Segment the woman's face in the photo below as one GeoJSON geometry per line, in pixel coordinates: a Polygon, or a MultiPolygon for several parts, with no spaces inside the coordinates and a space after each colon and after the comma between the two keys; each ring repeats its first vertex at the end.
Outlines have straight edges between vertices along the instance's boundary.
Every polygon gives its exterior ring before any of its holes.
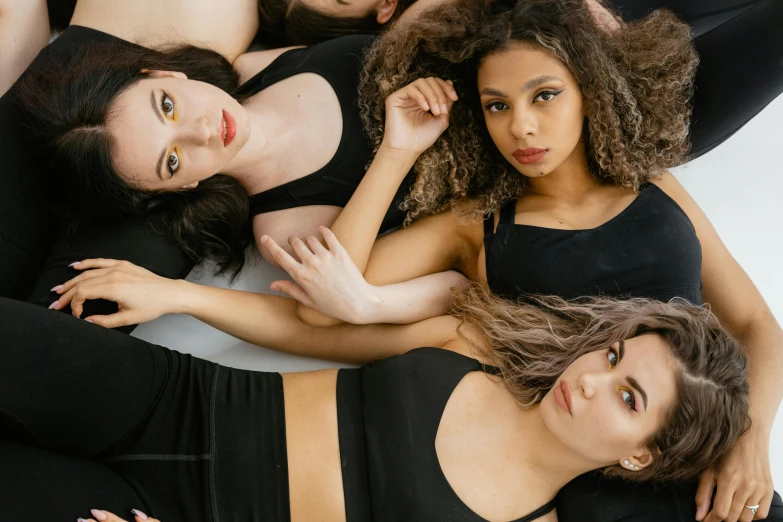
{"type": "Polygon", "coordinates": [[[372,14],[376,14],[376,19],[379,24],[386,24],[392,17],[397,7],[398,0],[292,0],[301,2],[310,9],[314,10],[323,15],[327,16],[345,18],[363,18],[372,14]]]}
{"type": "Polygon", "coordinates": [[[670,349],[658,334],[645,334],[612,345],[606,348],[582,356],[570,365],[543,399],[540,406],[543,419],[549,429],[563,444],[586,460],[600,467],[619,463],[630,470],[630,463],[641,468],[651,463],[651,455],[644,442],[658,430],[666,414],[674,403],[676,395],[676,364],[670,349]]]}
{"type": "Polygon", "coordinates": [[[575,150],[581,141],[584,118],[582,95],[575,79],[567,67],[547,52],[539,48],[524,44],[517,44],[509,49],[487,56],[479,67],[477,80],[480,97],[487,128],[494,143],[505,159],[523,175],[529,177],[539,177],[550,173],[564,162],[575,150]]]}
{"type": "Polygon", "coordinates": [[[149,78],[142,79],[122,93],[114,103],[108,123],[109,128],[115,139],[116,147],[114,161],[119,174],[135,187],[151,191],[193,188],[198,182],[221,172],[248,140],[250,133],[249,119],[245,110],[235,99],[217,87],[198,81],[188,80],[184,74],[175,72],[153,71],[149,78]]]}

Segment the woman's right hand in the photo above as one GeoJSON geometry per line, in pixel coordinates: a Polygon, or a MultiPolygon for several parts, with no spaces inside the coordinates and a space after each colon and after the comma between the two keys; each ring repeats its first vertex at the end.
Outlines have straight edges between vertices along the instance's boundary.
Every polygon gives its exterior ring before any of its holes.
{"type": "MultiPolygon", "coordinates": [[[[78,518],[76,522],[127,522],[126,520],[108,511],[103,510],[91,509],[90,511],[92,518],[78,518]]],[[[159,521],[148,516],[139,510],[134,509],[130,511],[134,518],[135,522],[159,522],[159,521]]]]}
{"type": "Polygon", "coordinates": [[[83,319],[99,325],[110,328],[147,322],[165,314],[178,312],[181,293],[179,287],[180,281],[167,279],[126,261],[107,259],[90,259],[73,264],[73,268],[85,272],[52,290],[61,296],[50,308],[59,310],[71,304],[72,314],[76,317],[81,317],[85,300],[106,299],[117,303],[119,307],[118,313],[104,316],[91,316],[83,319]]]}
{"type": "Polygon", "coordinates": [[[450,80],[446,81],[439,78],[430,77],[418,79],[390,95],[386,100],[386,112],[385,131],[382,145],[394,149],[420,154],[432,146],[441,134],[448,128],[450,111],[453,104],[459,98],[450,80]]]}

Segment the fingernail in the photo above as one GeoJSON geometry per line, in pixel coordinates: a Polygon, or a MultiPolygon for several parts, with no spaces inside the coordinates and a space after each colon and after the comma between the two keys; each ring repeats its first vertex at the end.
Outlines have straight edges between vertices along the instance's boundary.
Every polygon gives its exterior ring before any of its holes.
{"type": "Polygon", "coordinates": [[[89,522],[85,519],[81,518],[77,518],[77,522],[89,522]]]}
{"type": "Polygon", "coordinates": [[[90,319],[85,319],[86,322],[93,323],[94,325],[94,321],[90,319]]]}
{"type": "Polygon", "coordinates": [[[275,285],[273,285],[269,288],[273,291],[278,291],[278,287],[275,285]]]}
{"type": "Polygon", "coordinates": [[[58,285],[54,287],[49,291],[53,292],[57,292],[63,288],[63,285],[58,285]]]}
{"type": "Polygon", "coordinates": [[[79,264],[82,262],[78,261],[76,262],[74,262],[68,265],[70,267],[74,267],[74,266],[79,264]]]}
{"type": "Polygon", "coordinates": [[[448,112],[448,108],[447,104],[441,104],[441,110],[443,113],[447,113],[448,112]]]}
{"type": "Polygon", "coordinates": [[[134,509],[130,509],[131,513],[135,516],[144,521],[148,520],[148,516],[142,512],[138,510],[134,509]]]}
{"type": "Polygon", "coordinates": [[[59,305],[59,300],[56,301],[50,304],[48,308],[49,310],[53,309],[59,305]]]}
{"type": "Polygon", "coordinates": [[[102,521],[107,520],[107,515],[103,512],[99,510],[95,509],[91,509],[91,512],[92,516],[96,518],[97,520],[102,521]]]}
{"type": "Polygon", "coordinates": [[[424,103],[425,110],[429,111],[430,109],[430,108],[429,104],[425,102],[425,105],[424,103]]]}
{"type": "Polygon", "coordinates": [[[268,236],[264,235],[260,238],[261,243],[266,243],[268,239],[268,236]]]}

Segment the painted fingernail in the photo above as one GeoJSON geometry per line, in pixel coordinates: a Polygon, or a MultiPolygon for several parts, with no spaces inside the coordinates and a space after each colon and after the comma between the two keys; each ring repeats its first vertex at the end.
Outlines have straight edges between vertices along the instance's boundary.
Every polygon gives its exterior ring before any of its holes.
{"type": "Polygon", "coordinates": [[[268,241],[269,237],[265,235],[263,235],[260,240],[262,244],[263,243],[266,243],[268,241]]]}
{"type": "Polygon", "coordinates": [[[441,104],[441,109],[443,113],[447,113],[448,111],[448,109],[447,104],[441,104]]]}
{"type": "Polygon", "coordinates": [[[58,285],[54,287],[49,291],[53,292],[57,292],[63,288],[63,285],[58,285]]]}
{"type": "Polygon", "coordinates": [[[77,522],[89,522],[85,519],[80,517],[81,518],[77,518],[77,522]]]}
{"type": "Polygon", "coordinates": [[[82,262],[80,261],[76,261],[78,262],[74,262],[68,265],[70,267],[74,267],[74,266],[79,264],[82,262]]]}
{"type": "Polygon", "coordinates": [[[48,309],[51,309],[49,310],[56,308],[59,304],[59,300],[57,300],[49,305],[48,309]]]}
{"type": "Polygon", "coordinates": [[[86,322],[93,323],[94,325],[94,321],[90,319],[85,319],[86,322]]]}
{"type": "Polygon", "coordinates": [[[144,521],[148,520],[148,516],[142,512],[138,510],[134,509],[130,509],[131,513],[133,514],[141,520],[144,521]]]}
{"type": "Polygon", "coordinates": [[[95,509],[90,509],[92,516],[96,518],[97,520],[102,521],[107,520],[107,515],[103,512],[99,510],[95,509]]]}

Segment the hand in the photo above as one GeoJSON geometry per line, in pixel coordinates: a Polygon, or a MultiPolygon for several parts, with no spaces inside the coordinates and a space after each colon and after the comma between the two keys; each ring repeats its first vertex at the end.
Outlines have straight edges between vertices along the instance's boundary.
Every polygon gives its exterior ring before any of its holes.
{"type": "Polygon", "coordinates": [[[105,299],[116,302],[119,306],[119,312],[110,315],[85,317],[85,320],[109,328],[142,323],[152,320],[162,315],[175,312],[179,295],[176,281],[164,278],[126,261],[120,261],[108,259],[91,259],[73,264],[73,269],[86,271],[62,285],[56,287],[51,290],[62,296],[50,308],[59,310],[71,303],[72,313],[75,317],[80,317],[83,311],[83,305],[86,300],[105,299]]]}
{"type": "Polygon", "coordinates": [[[392,149],[402,150],[419,154],[428,149],[449,126],[449,113],[453,104],[459,98],[450,81],[430,77],[418,79],[392,94],[386,100],[386,117],[383,144],[392,149]]]}
{"type": "MultiPolygon", "coordinates": [[[[110,512],[103,510],[92,509],[90,511],[93,518],[78,518],[76,522],[127,522],[127,521],[110,512]]],[[[161,522],[156,519],[151,518],[139,510],[134,509],[130,511],[134,516],[135,522],[161,522]]]]}
{"type": "Polygon", "coordinates": [[[767,517],[774,492],[769,459],[769,437],[753,428],[740,438],[735,446],[717,466],[706,471],[701,476],[696,498],[697,508],[697,520],[705,522],[749,522],[767,517]],[[755,516],[746,506],[758,505],[760,506],[755,516]],[[716,485],[718,489],[710,512],[710,502],[716,485]]]}
{"type": "Polygon", "coordinates": [[[599,28],[607,33],[612,34],[621,28],[621,25],[617,18],[612,15],[610,11],[596,0],[585,0],[586,5],[593,18],[595,23],[599,28]]]}
{"type": "Polygon", "coordinates": [[[303,241],[294,235],[289,239],[289,243],[301,262],[292,257],[268,236],[262,236],[260,242],[272,257],[297,282],[283,281],[273,281],[270,289],[282,292],[306,306],[326,315],[354,324],[363,324],[370,311],[380,304],[380,299],[374,294],[372,285],[368,284],[334,234],[327,227],[320,227],[320,232],[327,244],[328,250],[317,238],[310,236],[303,241]]]}

